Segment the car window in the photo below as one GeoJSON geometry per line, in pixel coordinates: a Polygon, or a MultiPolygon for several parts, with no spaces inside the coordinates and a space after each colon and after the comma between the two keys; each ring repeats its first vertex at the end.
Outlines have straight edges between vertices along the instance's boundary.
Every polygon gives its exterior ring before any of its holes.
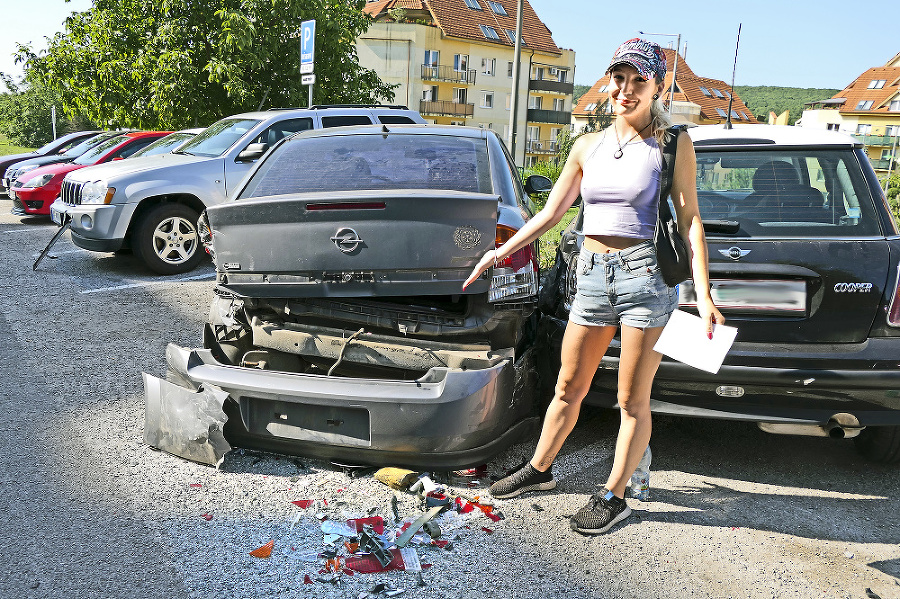
{"type": "Polygon", "coordinates": [[[122,134],[119,132],[105,132],[92,137],[85,140],[66,152],[64,155],[69,158],[72,159],[79,157],[85,152],[103,142],[103,141],[122,134]]]}
{"type": "Polygon", "coordinates": [[[195,133],[183,132],[176,132],[161,138],[157,139],[152,143],[133,153],[131,157],[147,156],[168,153],[186,141],[194,137],[195,133]]]}
{"type": "Polygon", "coordinates": [[[85,165],[92,165],[112,148],[121,143],[127,139],[124,134],[109,138],[103,141],[84,153],[73,161],[74,164],[85,165]]]}
{"type": "Polygon", "coordinates": [[[343,126],[362,125],[368,125],[373,123],[368,116],[362,115],[346,115],[344,116],[322,116],[322,122],[323,128],[327,128],[343,126]]]}
{"type": "Polygon", "coordinates": [[[384,124],[415,124],[416,122],[411,118],[407,116],[399,115],[378,115],[379,121],[384,124]]]}
{"type": "Polygon", "coordinates": [[[179,154],[185,154],[208,157],[216,157],[224,153],[242,137],[261,121],[253,119],[247,119],[227,118],[215,123],[199,134],[193,139],[177,150],[179,154]]]}
{"type": "Polygon", "coordinates": [[[299,138],[285,144],[262,164],[239,197],[244,198],[309,192],[402,189],[439,189],[466,192],[493,193],[485,139],[477,138],[394,134],[390,135],[363,135],[299,138]]]}
{"type": "Polygon", "coordinates": [[[112,158],[124,159],[133,156],[135,153],[151,144],[156,138],[142,138],[131,143],[115,152],[112,158]]]}
{"type": "Polygon", "coordinates": [[[272,146],[282,139],[300,131],[308,130],[313,128],[313,122],[311,118],[299,118],[295,119],[288,119],[274,123],[248,143],[263,143],[272,146]]]}
{"type": "Polygon", "coordinates": [[[824,237],[880,235],[880,229],[876,211],[855,155],[849,150],[767,151],[705,151],[697,153],[697,178],[698,200],[703,220],[735,220],[740,226],[739,236],[824,237]]]}

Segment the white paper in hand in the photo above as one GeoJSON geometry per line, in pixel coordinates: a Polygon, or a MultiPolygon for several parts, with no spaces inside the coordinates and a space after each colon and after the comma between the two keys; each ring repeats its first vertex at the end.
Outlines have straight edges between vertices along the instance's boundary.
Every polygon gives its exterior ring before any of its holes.
{"type": "Polygon", "coordinates": [[[721,325],[714,325],[712,340],[708,338],[706,326],[701,318],[676,309],[671,316],[654,348],[657,351],[669,357],[699,369],[715,374],[719,369],[737,334],[737,328],[721,325]]]}

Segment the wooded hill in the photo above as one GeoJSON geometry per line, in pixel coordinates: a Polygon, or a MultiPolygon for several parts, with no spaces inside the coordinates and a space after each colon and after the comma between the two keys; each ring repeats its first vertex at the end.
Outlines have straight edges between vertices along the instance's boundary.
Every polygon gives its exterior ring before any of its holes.
{"type": "Polygon", "coordinates": [[[793,125],[802,115],[805,103],[830,98],[840,91],[836,89],[802,88],[765,86],[735,86],[734,90],[757,118],[763,122],[768,122],[768,116],[770,111],[778,115],[787,110],[789,111],[789,124],[793,125]]]}

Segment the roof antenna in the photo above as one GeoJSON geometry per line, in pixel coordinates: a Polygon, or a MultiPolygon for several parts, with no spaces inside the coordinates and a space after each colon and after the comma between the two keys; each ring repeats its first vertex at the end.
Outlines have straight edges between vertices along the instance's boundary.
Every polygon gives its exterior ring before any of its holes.
{"type": "Polygon", "coordinates": [[[733,128],[731,120],[734,92],[734,88],[736,68],[739,47],[741,27],[743,25],[739,23],[733,70],[731,89],[729,96],[728,112],[724,128],[729,130],[733,128]]]}

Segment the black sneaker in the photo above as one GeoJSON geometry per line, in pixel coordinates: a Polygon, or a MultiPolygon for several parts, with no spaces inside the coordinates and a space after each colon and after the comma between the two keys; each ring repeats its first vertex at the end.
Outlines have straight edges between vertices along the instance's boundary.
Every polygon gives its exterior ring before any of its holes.
{"type": "Polygon", "coordinates": [[[525,461],[520,465],[509,471],[499,480],[491,485],[490,492],[493,497],[502,499],[515,497],[529,491],[542,491],[554,489],[556,485],[551,469],[541,472],[532,467],[529,461],[525,461]]]}
{"type": "Polygon", "coordinates": [[[617,523],[625,519],[631,514],[631,510],[624,499],[612,495],[605,487],[601,487],[599,492],[591,496],[587,505],[570,518],[570,526],[574,531],[586,534],[600,534],[606,532],[617,523]]]}

